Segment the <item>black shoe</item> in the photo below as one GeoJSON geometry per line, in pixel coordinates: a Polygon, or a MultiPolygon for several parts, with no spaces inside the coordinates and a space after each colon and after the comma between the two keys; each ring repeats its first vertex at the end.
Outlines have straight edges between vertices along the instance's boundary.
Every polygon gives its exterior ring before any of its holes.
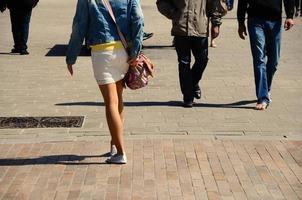
{"type": "Polygon", "coordinates": [[[28,55],[30,53],[26,50],[21,50],[20,53],[20,55],[28,55]]]}
{"type": "Polygon", "coordinates": [[[11,53],[20,53],[21,52],[20,49],[17,49],[13,48],[12,50],[11,48],[11,53]]]}
{"type": "Polygon", "coordinates": [[[194,92],[194,98],[199,99],[201,99],[201,90],[200,89],[195,91],[194,92]]]}
{"type": "Polygon", "coordinates": [[[192,108],[193,106],[193,101],[184,101],[183,103],[183,107],[188,108],[192,108]]]}
{"type": "Polygon", "coordinates": [[[299,16],[299,12],[297,10],[295,13],[295,17],[298,17],[299,16]]]}
{"type": "Polygon", "coordinates": [[[199,85],[195,86],[195,88],[193,92],[194,96],[194,98],[199,99],[201,98],[201,91],[199,86],[197,86],[199,85]]]}
{"type": "Polygon", "coordinates": [[[183,107],[188,108],[192,108],[193,106],[193,102],[194,104],[193,99],[193,98],[184,97],[183,103],[183,107]]]}
{"type": "Polygon", "coordinates": [[[143,40],[146,40],[150,38],[155,34],[152,33],[148,33],[144,32],[143,36],[143,40]]]}

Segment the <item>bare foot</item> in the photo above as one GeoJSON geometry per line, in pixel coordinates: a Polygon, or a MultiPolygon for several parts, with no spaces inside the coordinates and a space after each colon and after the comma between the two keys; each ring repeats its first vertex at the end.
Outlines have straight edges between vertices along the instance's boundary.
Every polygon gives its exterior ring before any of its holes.
{"type": "Polygon", "coordinates": [[[257,103],[255,107],[255,110],[263,110],[263,111],[267,109],[268,105],[266,102],[261,102],[263,103],[257,103]]]}
{"type": "Polygon", "coordinates": [[[210,47],[216,48],[217,46],[215,42],[213,40],[210,45],[210,47]]]}

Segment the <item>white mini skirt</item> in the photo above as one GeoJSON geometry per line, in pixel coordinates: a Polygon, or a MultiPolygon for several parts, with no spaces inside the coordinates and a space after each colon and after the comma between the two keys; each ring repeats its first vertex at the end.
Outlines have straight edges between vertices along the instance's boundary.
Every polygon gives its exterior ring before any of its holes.
{"type": "Polygon", "coordinates": [[[124,78],[128,70],[129,66],[127,62],[128,56],[120,41],[116,41],[108,43],[91,46],[92,50],[91,51],[91,55],[92,63],[94,74],[96,81],[99,85],[103,85],[107,84],[114,83],[124,78]]]}

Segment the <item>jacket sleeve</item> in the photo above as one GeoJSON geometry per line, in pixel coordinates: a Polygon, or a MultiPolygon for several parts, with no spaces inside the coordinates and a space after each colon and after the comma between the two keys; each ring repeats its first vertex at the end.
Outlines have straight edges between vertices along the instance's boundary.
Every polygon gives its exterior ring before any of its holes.
{"type": "Polygon", "coordinates": [[[88,5],[87,0],[78,0],[77,4],[76,13],[73,20],[72,31],[70,40],[68,46],[66,56],[66,63],[69,64],[74,64],[81,50],[84,38],[85,38],[88,28],[88,22],[89,18],[88,11],[88,5]]]}
{"type": "Polygon", "coordinates": [[[173,17],[177,9],[173,4],[171,1],[172,0],[157,0],[156,3],[158,10],[160,13],[169,19],[173,19],[173,17]]]}
{"type": "Polygon", "coordinates": [[[289,18],[293,19],[294,13],[295,1],[293,0],[284,0],[284,5],[287,19],[288,18],[289,18]]]}
{"type": "Polygon", "coordinates": [[[139,0],[134,0],[132,1],[131,18],[131,41],[132,43],[130,51],[130,58],[134,58],[138,56],[140,52],[142,47],[143,35],[143,30],[144,22],[142,10],[140,5],[139,0]]]}
{"type": "Polygon", "coordinates": [[[248,4],[247,0],[238,0],[237,16],[237,18],[239,25],[244,25],[245,20],[245,16],[247,12],[248,4]]]}
{"type": "Polygon", "coordinates": [[[7,6],[7,4],[6,0],[0,0],[0,11],[3,12],[6,10],[7,6]]]}
{"type": "Polygon", "coordinates": [[[37,3],[38,5],[39,0],[35,0],[33,7],[36,7],[37,3]]]}
{"type": "Polygon", "coordinates": [[[213,26],[220,26],[222,24],[221,20],[223,16],[227,13],[227,6],[225,1],[223,0],[207,0],[207,8],[206,6],[207,11],[207,15],[210,19],[213,26]]]}

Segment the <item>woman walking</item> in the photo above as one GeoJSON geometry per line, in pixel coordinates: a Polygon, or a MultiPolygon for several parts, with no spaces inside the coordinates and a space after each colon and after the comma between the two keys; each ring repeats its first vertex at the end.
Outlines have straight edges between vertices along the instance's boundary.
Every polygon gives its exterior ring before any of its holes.
{"type": "Polygon", "coordinates": [[[71,75],[73,74],[73,66],[81,49],[84,38],[91,49],[92,64],[95,78],[104,99],[107,122],[111,136],[111,147],[110,149],[111,157],[105,161],[108,163],[121,164],[125,164],[127,160],[123,143],[123,100],[122,96],[124,85],[123,79],[128,70],[129,66],[136,64],[137,57],[141,50],[143,35],[143,17],[140,5],[138,0],[128,0],[110,1],[111,6],[116,19],[116,22],[131,47],[127,53],[121,42],[114,22],[111,18],[107,9],[101,0],[78,0],[76,11],[73,22],[72,32],[68,47],[66,59],[67,67],[71,75]]]}

